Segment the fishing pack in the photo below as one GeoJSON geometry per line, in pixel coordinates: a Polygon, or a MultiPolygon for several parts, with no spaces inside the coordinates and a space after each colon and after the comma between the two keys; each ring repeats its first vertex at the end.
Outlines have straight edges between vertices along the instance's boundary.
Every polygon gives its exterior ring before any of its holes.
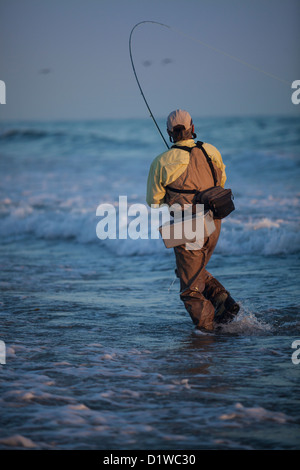
{"type": "MultiPolygon", "coordinates": [[[[204,204],[204,211],[210,210],[213,214],[214,219],[222,219],[229,215],[235,208],[233,201],[234,197],[232,193],[231,189],[226,189],[217,185],[217,178],[215,170],[211,160],[203,146],[203,142],[199,141],[195,145],[200,148],[205,156],[213,177],[214,182],[214,186],[202,191],[196,189],[192,190],[177,189],[167,185],[167,188],[174,192],[189,194],[195,194],[193,202],[195,204],[204,204]]],[[[193,147],[177,146],[175,145],[171,148],[176,148],[190,152],[192,151],[193,147]]]]}

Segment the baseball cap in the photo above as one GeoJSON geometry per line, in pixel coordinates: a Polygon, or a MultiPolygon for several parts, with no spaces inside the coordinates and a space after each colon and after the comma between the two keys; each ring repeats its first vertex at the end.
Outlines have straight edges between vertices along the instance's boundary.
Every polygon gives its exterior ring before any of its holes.
{"type": "Polygon", "coordinates": [[[167,119],[167,128],[169,131],[173,131],[174,127],[178,125],[180,125],[184,126],[186,130],[190,129],[193,123],[190,115],[187,111],[179,109],[176,110],[170,113],[167,119]]]}

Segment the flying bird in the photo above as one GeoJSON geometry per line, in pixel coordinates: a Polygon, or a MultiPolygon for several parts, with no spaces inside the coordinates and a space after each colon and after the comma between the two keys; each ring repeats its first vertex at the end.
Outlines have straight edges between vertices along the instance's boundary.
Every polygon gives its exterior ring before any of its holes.
{"type": "Polygon", "coordinates": [[[164,58],[166,59],[163,59],[161,63],[163,64],[161,65],[167,65],[173,62],[173,59],[169,58],[164,58]]]}
{"type": "Polygon", "coordinates": [[[45,75],[50,73],[51,71],[51,69],[49,68],[44,68],[40,70],[39,73],[45,75]]]}

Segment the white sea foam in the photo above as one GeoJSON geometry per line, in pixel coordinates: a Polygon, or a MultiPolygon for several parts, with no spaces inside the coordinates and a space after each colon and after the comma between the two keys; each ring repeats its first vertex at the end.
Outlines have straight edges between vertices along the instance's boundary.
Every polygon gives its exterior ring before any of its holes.
{"type": "Polygon", "coordinates": [[[255,313],[247,309],[242,305],[240,311],[233,321],[227,324],[219,325],[219,329],[224,333],[230,333],[235,334],[248,335],[267,334],[273,332],[273,326],[256,317],[255,313]]]}
{"type": "Polygon", "coordinates": [[[233,411],[227,414],[225,413],[219,416],[219,419],[223,421],[241,420],[244,421],[273,421],[279,424],[284,424],[289,421],[293,421],[293,419],[285,414],[285,413],[268,410],[264,408],[259,406],[255,407],[245,407],[240,403],[236,403],[233,411]]]}
{"type": "MultiPolygon", "coordinates": [[[[9,154],[12,139],[20,138],[23,143],[19,150],[22,157],[13,155],[4,159],[7,166],[3,171],[2,186],[0,194],[0,236],[7,240],[28,238],[38,238],[46,240],[73,240],[79,243],[101,243],[120,256],[145,255],[166,250],[162,240],[150,240],[150,229],[146,240],[133,240],[101,241],[97,238],[96,229],[99,219],[96,215],[96,210],[100,203],[111,203],[119,211],[118,199],[120,195],[127,195],[129,204],[136,203],[145,204],[145,194],[148,164],[140,158],[136,158],[132,148],[126,149],[132,153],[120,161],[119,152],[114,146],[109,159],[101,160],[101,155],[97,160],[94,153],[86,155],[85,159],[73,149],[72,143],[76,126],[69,126],[60,131],[67,140],[69,146],[66,159],[58,157],[61,140],[55,141],[59,126],[54,126],[51,132],[49,124],[48,129],[4,129],[2,133],[9,154]],[[40,148],[35,139],[52,137],[58,152],[39,159],[40,148]],[[14,158],[19,171],[10,171],[14,163],[14,158]],[[30,150],[23,155],[24,146],[30,150]]],[[[291,254],[300,252],[299,220],[299,193],[297,183],[297,155],[288,151],[273,153],[263,151],[258,148],[251,154],[244,150],[238,152],[238,157],[225,152],[224,159],[229,161],[227,186],[232,187],[235,197],[236,210],[227,219],[223,220],[221,236],[217,248],[218,253],[228,255],[253,254],[264,255],[291,254]]],[[[78,131],[85,149],[87,135],[91,137],[89,128],[84,129],[79,126],[78,131]]],[[[129,222],[121,217],[120,223],[126,226],[129,222]]],[[[286,129],[287,123],[279,123],[286,129]]],[[[154,148],[148,152],[157,152],[154,148]]],[[[264,146],[263,135],[261,145],[264,146]]]]}
{"type": "Polygon", "coordinates": [[[28,449],[37,447],[37,446],[32,440],[21,435],[17,434],[6,438],[0,439],[0,444],[1,444],[5,446],[17,448],[28,448],[28,449]]]}

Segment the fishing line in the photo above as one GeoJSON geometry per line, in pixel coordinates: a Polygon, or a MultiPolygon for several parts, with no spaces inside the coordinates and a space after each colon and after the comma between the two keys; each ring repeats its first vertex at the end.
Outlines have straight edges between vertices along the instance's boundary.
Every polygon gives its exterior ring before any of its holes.
{"type": "Polygon", "coordinates": [[[132,28],[129,39],[129,49],[131,62],[133,71],[140,91],[151,117],[155,124],[167,148],[169,149],[169,146],[162,133],[154,117],[147,101],[144,94],[139,81],[137,75],[134,64],[132,54],[132,39],[133,31],[139,26],[146,23],[150,23],[159,25],[169,29],[174,32],[207,48],[223,55],[251,69],[264,74],[267,76],[290,86],[289,82],[277,76],[255,66],[235,56],[202,41],[185,34],[181,31],[171,27],[168,25],[154,21],[146,20],[138,23],[132,28]]]}
{"type": "Polygon", "coordinates": [[[241,64],[258,72],[260,72],[274,79],[290,86],[290,82],[255,66],[235,56],[202,41],[187,35],[181,31],[170,27],[171,30],[181,35],[186,38],[202,45],[203,46],[223,55],[241,64]]]}
{"type": "Polygon", "coordinates": [[[175,277],[171,283],[168,289],[168,293],[170,291],[174,284],[177,279],[177,276],[175,276],[175,277]]]}

